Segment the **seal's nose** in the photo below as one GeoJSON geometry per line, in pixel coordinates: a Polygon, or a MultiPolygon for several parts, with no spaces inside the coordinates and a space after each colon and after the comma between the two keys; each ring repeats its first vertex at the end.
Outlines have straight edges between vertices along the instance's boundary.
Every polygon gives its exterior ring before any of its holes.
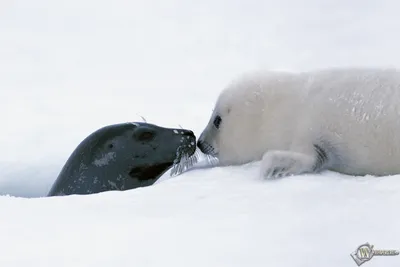
{"type": "Polygon", "coordinates": [[[201,152],[206,153],[205,146],[204,148],[204,143],[200,140],[197,141],[197,146],[200,150],[201,152]]]}
{"type": "Polygon", "coordinates": [[[183,135],[186,136],[194,136],[194,132],[190,130],[185,130],[184,132],[183,130],[183,135]]]}
{"type": "Polygon", "coordinates": [[[189,129],[188,134],[194,136],[194,132],[190,130],[189,129]]]}

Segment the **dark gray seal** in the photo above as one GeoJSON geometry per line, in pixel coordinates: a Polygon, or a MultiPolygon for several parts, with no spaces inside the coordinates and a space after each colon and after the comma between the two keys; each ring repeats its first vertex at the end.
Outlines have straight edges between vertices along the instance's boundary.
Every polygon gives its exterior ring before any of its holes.
{"type": "Polygon", "coordinates": [[[96,131],[83,140],[73,152],[65,164],[47,196],[55,196],[77,194],[90,194],[116,190],[127,190],[151,185],[171,167],[179,163],[181,159],[192,156],[196,149],[196,137],[191,130],[183,129],[165,128],[153,124],[138,122],[124,123],[106,126],[96,131]]]}

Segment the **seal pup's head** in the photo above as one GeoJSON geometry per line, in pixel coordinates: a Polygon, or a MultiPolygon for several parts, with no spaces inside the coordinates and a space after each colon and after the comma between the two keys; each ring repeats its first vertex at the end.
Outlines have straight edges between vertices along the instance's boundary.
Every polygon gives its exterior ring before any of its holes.
{"type": "Polygon", "coordinates": [[[265,151],[260,146],[258,142],[262,136],[263,128],[262,121],[265,113],[264,109],[266,99],[261,84],[251,79],[242,79],[233,83],[221,92],[218,98],[208,123],[198,139],[197,145],[204,154],[212,156],[218,159],[218,165],[226,165],[243,164],[260,158],[265,151]]]}

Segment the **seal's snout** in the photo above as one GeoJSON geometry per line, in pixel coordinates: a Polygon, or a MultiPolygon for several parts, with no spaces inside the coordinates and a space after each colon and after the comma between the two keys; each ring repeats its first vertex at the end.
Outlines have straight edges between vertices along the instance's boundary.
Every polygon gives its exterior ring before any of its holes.
{"type": "Polygon", "coordinates": [[[198,140],[197,142],[197,146],[204,154],[204,149],[203,142],[200,140],[198,140]]]}
{"type": "Polygon", "coordinates": [[[174,134],[179,135],[190,137],[195,137],[195,135],[193,131],[192,130],[184,129],[172,129],[174,134]]]}
{"type": "Polygon", "coordinates": [[[196,144],[198,148],[199,148],[201,152],[206,154],[206,148],[203,136],[203,132],[198,139],[197,143],[196,144]]]}
{"type": "Polygon", "coordinates": [[[190,130],[183,130],[183,131],[182,135],[187,136],[194,137],[194,132],[190,130]]]}
{"type": "Polygon", "coordinates": [[[196,137],[193,131],[185,129],[180,129],[179,131],[175,131],[173,132],[179,135],[179,142],[185,144],[183,145],[195,146],[196,141],[196,137]]]}
{"type": "Polygon", "coordinates": [[[173,133],[175,134],[175,138],[173,139],[176,143],[177,141],[178,148],[180,151],[180,153],[187,154],[192,154],[195,152],[196,144],[196,137],[193,131],[188,129],[173,129],[173,133]]]}
{"type": "Polygon", "coordinates": [[[213,147],[209,144],[207,142],[203,141],[200,138],[197,143],[197,147],[199,148],[202,153],[215,156],[215,151],[213,147]]]}

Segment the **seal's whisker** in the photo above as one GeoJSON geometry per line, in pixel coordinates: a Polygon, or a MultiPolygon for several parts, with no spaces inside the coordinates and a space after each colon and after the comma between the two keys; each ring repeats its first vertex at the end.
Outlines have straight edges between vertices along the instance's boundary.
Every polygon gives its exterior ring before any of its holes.
{"type": "Polygon", "coordinates": [[[208,143],[204,142],[202,142],[203,150],[204,154],[208,156],[209,155],[213,156],[214,158],[216,154],[215,151],[214,147],[208,143]]]}
{"type": "Polygon", "coordinates": [[[138,114],[139,118],[140,116],[141,118],[143,121],[143,122],[147,123],[147,121],[143,116],[139,115],[138,114]]]}
{"type": "Polygon", "coordinates": [[[218,160],[215,156],[208,154],[207,153],[206,158],[207,163],[208,163],[212,166],[216,166],[218,162],[218,160]]]}
{"type": "Polygon", "coordinates": [[[199,155],[198,151],[194,151],[196,152],[190,156],[189,155],[188,153],[182,152],[182,147],[177,154],[180,156],[176,158],[170,173],[170,176],[173,176],[178,175],[189,169],[198,162],[198,159],[199,155]]]}

